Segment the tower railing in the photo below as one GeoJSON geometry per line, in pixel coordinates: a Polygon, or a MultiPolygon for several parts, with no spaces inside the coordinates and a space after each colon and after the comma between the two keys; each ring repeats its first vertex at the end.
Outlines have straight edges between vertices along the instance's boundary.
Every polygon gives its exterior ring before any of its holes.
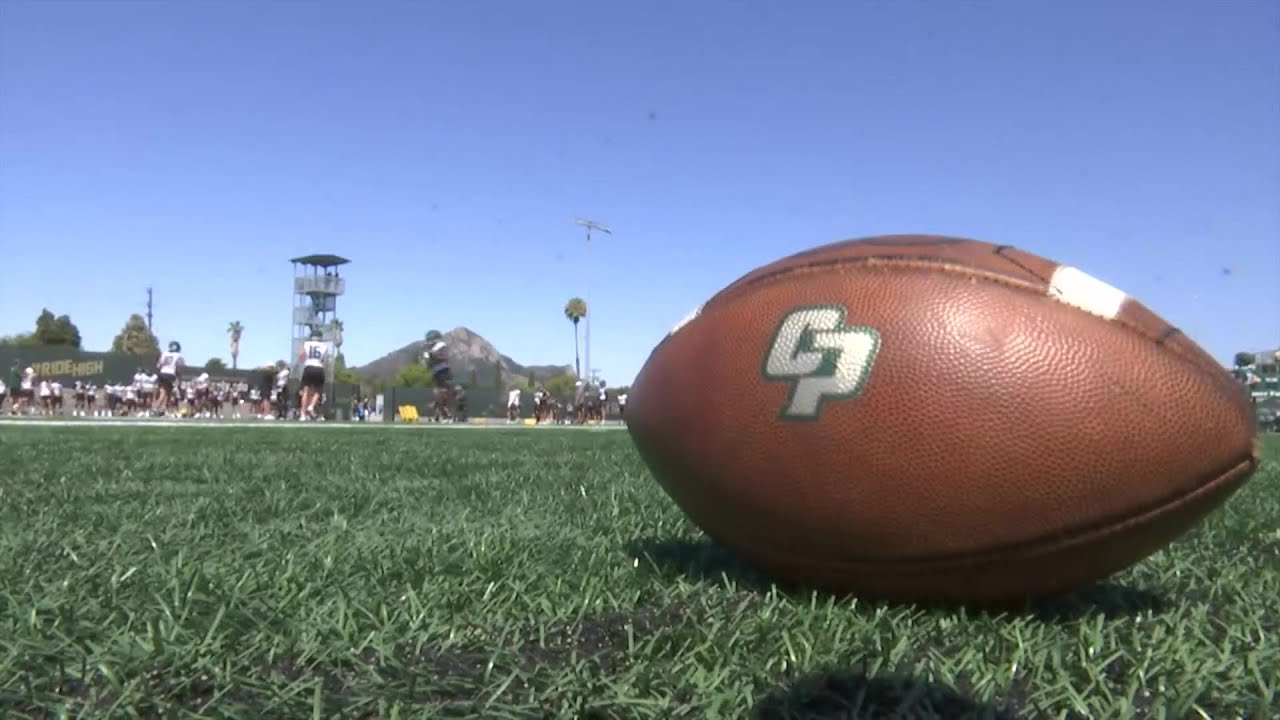
{"type": "Polygon", "coordinates": [[[299,276],[294,278],[294,291],[298,294],[309,294],[313,293],[324,294],[341,295],[345,293],[345,279],[336,276],[311,275],[313,276],[299,276]]]}

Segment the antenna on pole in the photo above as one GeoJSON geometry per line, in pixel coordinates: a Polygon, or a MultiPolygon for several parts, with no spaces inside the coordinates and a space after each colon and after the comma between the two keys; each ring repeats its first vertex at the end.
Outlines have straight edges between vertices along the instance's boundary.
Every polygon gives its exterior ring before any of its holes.
{"type": "Polygon", "coordinates": [[[586,247],[587,251],[585,267],[586,285],[584,296],[587,311],[585,319],[585,364],[588,370],[587,384],[592,381],[591,358],[590,350],[591,346],[591,319],[594,312],[590,297],[590,280],[592,276],[591,259],[591,235],[593,230],[611,235],[612,231],[607,227],[593,220],[585,218],[575,218],[574,223],[586,229],[586,247]]]}

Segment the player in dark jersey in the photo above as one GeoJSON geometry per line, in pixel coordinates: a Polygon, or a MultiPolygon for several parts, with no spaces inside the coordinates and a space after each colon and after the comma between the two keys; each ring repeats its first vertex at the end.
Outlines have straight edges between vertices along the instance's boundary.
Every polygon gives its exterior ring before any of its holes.
{"type": "Polygon", "coordinates": [[[442,333],[436,330],[431,330],[425,334],[423,358],[434,379],[434,415],[436,420],[452,419],[455,394],[454,384],[449,364],[448,349],[442,333]]]}

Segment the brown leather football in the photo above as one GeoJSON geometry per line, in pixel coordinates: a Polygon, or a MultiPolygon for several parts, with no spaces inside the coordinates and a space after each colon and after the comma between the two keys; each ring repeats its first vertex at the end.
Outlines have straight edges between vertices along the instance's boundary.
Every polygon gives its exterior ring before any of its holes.
{"type": "Polygon", "coordinates": [[[1254,417],[1244,389],[1205,351],[1138,302],[1081,271],[1010,247],[941,236],[886,236],[831,244],[785,258],[749,273],[717,294],[679,325],[654,349],[630,391],[626,422],[635,445],[663,488],[709,536],[778,580],[885,599],[999,604],[1073,589],[1121,570],[1165,546],[1222,504],[1258,468],[1259,454],[1254,417]]]}

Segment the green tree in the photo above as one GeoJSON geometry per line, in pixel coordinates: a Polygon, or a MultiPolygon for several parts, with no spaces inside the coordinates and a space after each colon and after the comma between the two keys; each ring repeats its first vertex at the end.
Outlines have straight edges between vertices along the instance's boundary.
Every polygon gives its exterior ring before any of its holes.
{"type": "Polygon", "coordinates": [[[536,390],[536,384],[535,375],[531,370],[528,379],[527,384],[527,388],[531,391],[536,390]]]}
{"type": "Polygon", "coordinates": [[[56,326],[56,317],[45,307],[36,319],[35,326],[34,337],[37,343],[42,346],[59,344],[58,341],[56,326]]]}
{"type": "Polygon", "coordinates": [[[494,367],[495,376],[494,381],[494,388],[495,392],[499,397],[503,394],[505,387],[503,381],[503,366],[501,358],[498,358],[494,367]]]}
{"type": "Polygon", "coordinates": [[[473,366],[470,372],[469,381],[468,387],[473,389],[478,386],[478,374],[477,369],[473,366]]]}
{"type": "Polygon", "coordinates": [[[569,300],[566,304],[564,310],[565,317],[571,321],[574,329],[575,347],[575,373],[580,379],[581,375],[578,326],[580,321],[586,316],[588,310],[585,301],[577,296],[569,300]]]}
{"type": "Polygon", "coordinates": [[[56,321],[58,327],[64,338],[68,340],[69,345],[79,350],[82,346],[82,337],[77,326],[74,325],[68,315],[59,315],[56,321]]]}
{"type": "Polygon", "coordinates": [[[545,381],[544,386],[548,392],[555,396],[562,398],[572,397],[575,392],[577,378],[566,373],[554,376],[545,381]]]}
{"type": "Polygon", "coordinates": [[[1234,361],[1236,367],[1241,368],[1253,365],[1256,360],[1254,353],[1246,352],[1242,351],[1235,354],[1234,361]]]}
{"type": "Polygon", "coordinates": [[[342,321],[335,318],[329,324],[330,339],[334,346],[336,352],[341,353],[341,348],[344,341],[343,333],[344,329],[344,325],[342,321]]]}
{"type": "Polygon", "coordinates": [[[434,385],[434,379],[429,369],[425,365],[415,363],[401,367],[394,377],[392,385],[398,387],[406,387],[429,388],[434,385]]]}
{"type": "Polygon", "coordinates": [[[206,361],[203,369],[207,372],[220,372],[227,369],[226,364],[220,358],[214,357],[206,361]]]}
{"type": "Polygon", "coordinates": [[[121,332],[113,340],[111,346],[112,352],[130,354],[144,361],[154,361],[160,354],[159,342],[140,314],[131,314],[121,332]]]}
{"type": "Polygon", "coordinates": [[[56,316],[45,307],[36,320],[34,336],[36,343],[42,346],[68,347],[81,348],[81,336],[78,329],[67,315],[56,316]]]}
{"type": "Polygon", "coordinates": [[[333,382],[340,384],[356,385],[360,384],[360,379],[356,373],[347,367],[344,355],[338,353],[335,358],[334,363],[334,369],[333,382]]]}
{"type": "Polygon", "coordinates": [[[232,361],[232,369],[237,368],[238,358],[240,347],[240,342],[244,328],[240,321],[232,321],[229,325],[226,332],[230,335],[230,354],[232,361]]]}
{"type": "Polygon", "coordinates": [[[34,333],[20,333],[15,335],[0,337],[0,347],[29,347],[37,345],[34,333]]]}

